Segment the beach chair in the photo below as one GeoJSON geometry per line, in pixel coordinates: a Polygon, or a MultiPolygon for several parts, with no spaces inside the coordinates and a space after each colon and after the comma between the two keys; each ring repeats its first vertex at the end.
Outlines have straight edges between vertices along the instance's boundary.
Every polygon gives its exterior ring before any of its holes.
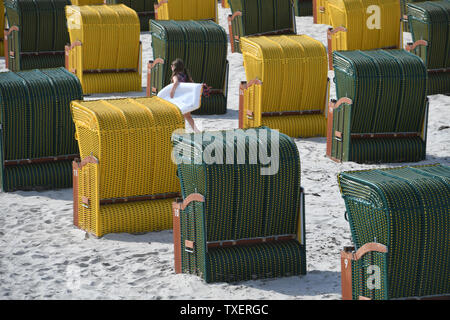
{"type": "Polygon", "coordinates": [[[330,102],[328,113],[327,146],[327,156],[336,161],[352,161],[360,163],[379,163],[407,161],[412,162],[425,160],[428,105],[426,89],[427,74],[425,65],[421,59],[405,50],[398,50],[346,51],[335,51],[333,55],[337,100],[330,102]]]}
{"type": "Polygon", "coordinates": [[[141,83],[142,71],[141,58],[142,52],[140,40],[140,25],[137,13],[123,4],[115,5],[66,6],[66,13],[71,44],[66,46],[66,68],[80,79],[84,94],[117,92],[142,91],[141,83]]]}
{"type": "Polygon", "coordinates": [[[330,20],[327,7],[327,1],[329,0],[312,0],[313,21],[314,24],[324,24],[328,25],[330,24],[330,20]]]}
{"type": "Polygon", "coordinates": [[[281,36],[260,36],[242,37],[240,43],[243,56],[247,82],[241,82],[240,89],[239,118],[239,128],[267,126],[292,137],[326,136],[327,121],[326,116],[329,83],[327,79],[328,70],[326,49],[321,42],[305,35],[283,35],[281,36]]]}
{"type": "Polygon", "coordinates": [[[184,118],[176,106],[158,97],[144,98],[82,101],[73,101],[71,105],[72,116],[75,125],[80,154],[80,158],[73,162],[74,220],[74,225],[98,237],[111,233],[137,233],[168,229],[172,229],[171,204],[179,195],[180,187],[176,177],[176,167],[171,158],[171,135],[174,130],[184,128],[184,118]]]}
{"type": "Polygon", "coordinates": [[[4,3],[9,28],[4,31],[4,41],[5,63],[7,68],[12,71],[17,71],[44,68],[64,67],[64,47],[69,38],[66,25],[66,19],[64,13],[64,7],[71,4],[69,0],[5,0],[4,3]]]}
{"type": "MultiPolygon", "coordinates": [[[[403,25],[403,31],[406,32],[411,32],[411,31],[409,27],[407,12],[407,7],[408,3],[411,3],[424,2],[424,0],[400,0],[401,10],[403,25]]],[[[441,0],[428,0],[431,1],[443,1],[441,0]]],[[[444,1],[448,1],[450,0],[446,0],[444,1]]]]}
{"type": "Polygon", "coordinates": [[[294,5],[294,8],[295,16],[312,16],[313,14],[313,0],[295,0],[293,1],[294,5]]]}
{"type": "Polygon", "coordinates": [[[428,69],[428,95],[439,94],[450,94],[450,1],[441,1],[429,2],[411,3],[407,4],[408,10],[408,20],[414,43],[409,43],[406,49],[416,54],[422,58],[428,69]]]}
{"type": "Polygon", "coordinates": [[[194,82],[203,83],[210,87],[209,96],[202,96],[200,109],[196,110],[193,114],[226,114],[227,106],[228,81],[227,40],[227,34],[221,26],[211,21],[171,21],[151,20],[150,29],[152,36],[153,60],[149,62],[147,76],[147,96],[157,94],[162,88],[171,83],[171,63],[177,58],[181,58],[189,71],[194,82]]]}
{"type": "Polygon", "coordinates": [[[155,17],[156,20],[212,20],[218,24],[218,11],[217,0],[157,0],[157,4],[154,5],[155,17]]]}
{"type": "Polygon", "coordinates": [[[232,282],[306,274],[304,194],[300,182],[300,161],[296,144],[287,136],[265,127],[255,129],[219,131],[193,134],[175,133],[172,138],[181,186],[182,197],[173,203],[173,224],[175,272],[196,274],[208,282],[232,282]],[[256,155],[256,147],[269,149],[272,157],[278,153],[278,171],[271,164],[256,155]],[[274,171],[269,174],[262,174],[269,164],[274,171]],[[224,162],[220,158],[219,154],[223,155],[224,162]],[[217,157],[212,161],[210,156],[217,157]]]}
{"type": "Polygon", "coordinates": [[[327,0],[327,9],[330,20],[329,24],[333,27],[328,29],[327,33],[329,60],[329,68],[332,69],[332,52],[336,50],[340,51],[347,50],[399,49],[403,47],[401,23],[401,12],[398,0],[385,0],[381,2],[377,0],[327,0]]]}
{"type": "Polygon", "coordinates": [[[148,31],[149,25],[149,20],[155,18],[155,12],[154,5],[158,3],[158,0],[104,0],[106,4],[124,4],[137,12],[140,22],[140,28],[141,32],[144,31],[148,31]]]}
{"type": "Polygon", "coordinates": [[[72,184],[71,161],[79,155],[74,135],[75,130],[70,113],[70,101],[82,98],[81,86],[77,78],[62,67],[58,68],[16,72],[0,72],[0,186],[3,192],[19,190],[32,190],[66,188],[70,188],[72,184]]]}
{"type": "Polygon", "coordinates": [[[350,299],[373,300],[399,299],[450,299],[450,253],[449,248],[450,236],[448,231],[450,227],[450,167],[438,164],[426,166],[411,166],[383,169],[343,172],[338,175],[340,191],[345,202],[346,218],[349,223],[354,246],[345,247],[341,254],[341,266],[342,298],[346,300],[350,299]]]}
{"type": "Polygon", "coordinates": [[[229,31],[231,48],[231,52],[241,52],[239,43],[241,37],[255,35],[296,34],[296,28],[293,4],[291,0],[229,0],[232,13],[228,18],[229,31]]]}

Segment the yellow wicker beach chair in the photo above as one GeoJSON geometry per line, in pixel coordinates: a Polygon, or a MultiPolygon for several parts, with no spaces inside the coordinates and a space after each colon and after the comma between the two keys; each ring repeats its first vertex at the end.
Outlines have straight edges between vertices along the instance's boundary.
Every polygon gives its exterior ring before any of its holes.
{"type": "Polygon", "coordinates": [[[84,94],[115,92],[141,91],[141,61],[140,24],[138,16],[136,12],[123,4],[115,5],[71,6],[66,7],[67,21],[71,44],[66,47],[66,68],[78,77],[82,85],[84,94]]]}
{"type": "Polygon", "coordinates": [[[73,162],[74,184],[74,224],[80,228],[99,237],[105,234],[122,232],[133,233],[145,232],[172,228],[171,205],[175,197],[179,196],[180,188],[176,175],[176,166],[171,159],[171,136],[175,129],[184,128],[184,118],[176,106],[155,96],[148,98],[83,101],[72,101],[71,106],[72,115],[75,125],[81,160],[73,162]]]}
{"type": "Polygon", "coordinates": [[[330,19],[328,14],[327,3],[328,0],[312,0],[313,2],[313,23],[316,24],[330,24],[330,19]]]}
{"type": "Polygon", "coordinates": [[[212,20],[218,23],[218,11],[217,0],[158,0],[158,2],[155,6],[155,20],[212,20]]]}
{"type": "Polygon", "coordinates": [[[327,10],[329,17],[329,23],[332,27],[327,30],[329,61],[329,66],[332,70],[332,52],[336,50],[340,51],[345,50],[358,50],[389,49],[402,48],[402,38],[401,15],[399,0],[327,0],[327,10]]]}
{"type": "Polygon", "coordinates": [[[283,35],[279,36],[268,36],[242,37],[240,43],[243,56],[247,82],[242,82],[240,89],[239,128],[268,126],[292,137],[326,136],[326,120],[325,116],[329,84],[327,80],[327,74],[328,70],[326,49],[322,43],[310,37],[303,35],[283,35]]]}

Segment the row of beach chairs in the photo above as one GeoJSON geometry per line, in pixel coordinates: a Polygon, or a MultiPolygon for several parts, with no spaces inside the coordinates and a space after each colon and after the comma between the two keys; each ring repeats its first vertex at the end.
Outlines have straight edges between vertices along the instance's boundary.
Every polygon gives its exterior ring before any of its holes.
{"type": "MultiPolygon", "coordinates": [[[[353,21],[338,32],[332,50],[313,38],[296,34],[293,4],[290,0],[227,0],[231,9],[229,36],[233,51],[242,53],[246,77],[240,86],[239,129],[198,133],[184,132],[184,119],[177,106],[154,95],[170,82],[170,62],[177,58],[184,59],[195,81],[212,86],[210,97],[203,97],[199,114],[220,114],[226,112],[228,84],[227,33],[217,23],[217,15],[201,19],[198,12],[217,12],[217,1],[206,1],[172,14],[171,0],[155,1],[156,19],[139,19],[137,12],[124,4],[66,3],[54,0],[5,1],[9,26],[5,36],[7,66],[12,71],[0,73],[0,133],[1,187],[3,191],[73,187],[74,199],[73,221],[76,226],[96,236],[120,232],[135,233],[173,229],[175,272],[197,274],[207,282],[236,281],[306,274],[305,199],[301,183],[300,154],[292,137],[327,136],[327,154],[332,160],[365,163],[415,162],[425,159],[430,70],[441,76],[447,74],[437,62],[431,69],[427,61],[447,61],[448,30],[442,22],[437,26],[407,15],[411,28],[427,26],[409,49],[415,53],[401,49],[400,17],[387,33],[359,34],[351,28],[353,21]],[[141,90],[142,47],[138,38],[145,23],[152,34],[153,61],[148,64],[147,97],[84,101],[85,94],[141,90]],[[279,151],[276,174],[262,175],[268,164],[250,161],[255,146],[264,147],[272,155],[279,151]],[[211,141],[215,142],[214,157],[231,153],[236,161],[240,154],[243,161],[233,165],[211,162],[203,155],[211,151],[211,141]],[[337,99],[329,100],[329,60],[334,71],[337,99]],[[374,47],[339,47],[358,38],[369,39],[374,47]],[[35,27],[42,23],[41,12],[56,25],[68,21],[65,28],[35,27]],[[398,36],[394,45],[389,45],[388,34],[398,36]],[[425,38],[425,33],[433,28],[437,33],[425,38]],[[23,38],[30,47],[21,52],[23,38]],[[19,18],[29,14],[26,25],[19,18]],[[181,18],[188,10],[191,15],[187,20],[181,18]]],[[[450,293],[448,254],[450,191],[450,166],[433,165],[346,172],[338,175],[339,188],[345,201],[354,247],[346,247],[341,253],[343,299],[386,299],[445,296],[450,293]],[[376,266],[380,275],[374,285],[368,285],[376,266]]],[[[384,8],[394,17],[402,9],[389,7],[384,8]]],[[[434,10],[436,5],[447,9],[447,1],[427,5],[434,10]]],[[[450,85],[447,77],[436,83],[450,85]]],[[[426,5],[414,3],[409,8],[426,5]]]]}

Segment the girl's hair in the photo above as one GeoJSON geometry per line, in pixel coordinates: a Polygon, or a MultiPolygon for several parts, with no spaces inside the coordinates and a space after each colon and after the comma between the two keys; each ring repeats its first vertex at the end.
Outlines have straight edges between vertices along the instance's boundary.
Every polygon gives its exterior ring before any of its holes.
{"type": "Polygon", "coordinates": [[[172,74],[171,78],[181,73],[185,74],[187,77],[187,79],[191,79],[190,75],[187,69],[185,68],[183,60],[179,58],[178,58],[172,62],[172,64],[175,68],[172,74]]]}

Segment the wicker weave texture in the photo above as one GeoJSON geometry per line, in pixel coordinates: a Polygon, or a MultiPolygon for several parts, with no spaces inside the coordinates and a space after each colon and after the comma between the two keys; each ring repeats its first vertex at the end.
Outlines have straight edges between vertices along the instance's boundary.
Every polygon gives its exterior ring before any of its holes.
{"type": "Polygon", "coordinates": [[[346,172],[339,174],[338,179],[342,195],[345,201],[353,240],[357,248],[367,243],[375,241],[388,246],[388,252],[385,258],[386,268],[380,270],[387,273],[387,286],[383,294],[385,298],[394,298],[445,294],[450,292],[450,283],[448,279],[450,260],[448,245],[450,240],[448,232],[450,225],[449,213],[450,203],[450,167],[441,165],[421,166],[346,172]]]}
{"type": "Polygon", "coordinates": [[[71,117],[69,108],[71,100],[82,98],[81,86],[77,78],[62,68],[0,73],[0,123],[1,147],[0,151],[2,184],[2,191],[11,191],[17,189],[48,188],[55,188],[70,187],[71,181],[70,159],[64,164],[57,162],[47,161],[37,164],[15,164],[6,166],[6,161],[49,158],[77,154],[76,142],[74,138],[74,127],[71,117]]]}
{"type": "Polygon", "coordinates": [[[262,81],[262,85],[255,85],[254,89],[246,90],[244,100],[244,109],[253,111],[255,115],[253,119],[246,120],[245,127],[257,127],[263,125],[276,129],[290,136],[297,137],[322,136],[326,136],[326,120],[324,114],[327,92],[327,74],[328,70],[326,50],[322,43],[305,35],[284,35],[282,36],[269,36],[245,37],[241,39],[241,44],[247,81],[251,81],[256,78],[262,81]],[[319,114],[310,114],[282,116],[260,116],[264,112],[284,112],[286,111],[316,112],[319,114]]]}
{"type": "Polygon", "coordinates": [[[78,41],[82,43],[69,52],[74,56],[69,58],[73,62],[70,67],[76,70],[76,74],[80,79],[85,94],[100,92],[104,93],[109,92],[141,91],[141,67],[140,24],[137,13],[123,4],[115,5],[67,6],[66,13],[71,44],[78,41]],[[87,70],[111,71],[102,73],[87,72],[87,70]],[[124,70],[128,72],[114,72],[114,70],[124,70]]]}
{"type": "Polygon", "coordinates": [[[140,21],[141,31],[148,31],[149,21],[150,19],[154,19],[154,5],[158,3],[158,0],[106,0],[106,4],[123,4],[129,7],[137,12],[140,21]]]}
{"type": "Polygon", "coordinates": [[[67,43],[69,39],[64,12],[64,7],[71,4],[69,0],[17,0],[19,1],[6,0],[4,3],[9,27],[17,27],[18,29],[11,32],[8,37],[8,52],[10,52],[7,67],[12,71],[26,70],[40,68],[51,68],[64,66],[64,47],[67,43]],[[28,53],[33,55],[25,55],[28,53]]]}
{"type": "Polygon", "coordinates": [[[248,154],[258,141],[272,150],[273,145],[267,143],[275,132],[271,129],[264,127],[255,129],[211,132],[214,137],[223,143],[222,147],[217,145],[216,154],[223,147],[224,157],[227,151],[233,150],[235,163],[240,155],[247,159],[240,164],[211,164],[201,156],[208,152],[209,141],[199,142],[203,139],[197,134],[174,135],[172,139],[176,150],[184,150],[182,155],[175,151],[175,157],[180,161],[178,168],[182,194],[185,200],[191,193],[201,193],[204,197],[206,202],[192,202],[180,213],[181,225],[181,245],[183,272],[199,274],[208,282],[225,281],[234,281],[302,274],[306,273],[304,238],[304,215],[301,209],[303,201],[300,191],[300,162],[297,148],[291,139],[283,134],[279,134],[279,171],[273,175],[261,175],[261,164],[252,164],[248,154]],[[296,239],[285,241],[226,247],[208,248],[208,242],[245,239],[287,234],[297,234],[296,239]],[[195,241],[193,253],[185,251],[185,240],[195,241]],[[237,136],[233,143],[227,142],[227,134],[237,136]],[[200,155],[200,164],[196,164],[195,157],[200,155]]]}
{"type": "MultiPolygon", "coordinates": [[[[217,0],[169,0],[165,3],[161,4],[157,11],[157,20],[212,20],[218,23],[218,13],[217,0]]],[[[158,4],[162,2],[162,0],[158,0],[158,4]]]]}
{"type": "Polygon", "coordinates": [[[348,97],[353,101],[351,106],[343,105],[333,112],[333,128],[332,157],[346,161],[367,162],[383,162],[416,161],[422,160],[425,156],[426,128],[426,114],[427,110],[426,93],[427,70],[420,58],[404,50],[375,50],[373,51],[342,51],[333,53],[333,65],[335,69],[335,77],[337,94],[338,98],[348,97]],[[371,139],[358,139],[349,136],[360,134],[384,134],[398,133],[415,134],[417,136],[410,136],[391,138],[375,136],[371,139]],[[336,131],[343,133],[342,139],[334,135],[336,131]]]}
{"type": "Polygon", "coordinates": [[[186,67],[189,71],[193,81],[197,83],[205,83],[213,89],[222,91],[207,97],[203,96],[200,109],[195,112],[197,114],[222,114],[226,112],[227,104],[227,86],[228,82],[227,65],[227,35],[224,29],[217,24],[211,21],[171,21],[151,20],[150,27],[152,38],[153,58],[163,58],[164,63],[155,65],[151,72],[151,86],[158,91],[171,82],[171,62],[180,57],[184,62],[186,67]]]}
{"type": "Polygon", "coordinates": [[[401,13],[400,11],[399,0],[327,0],[327,9],[330,19],[330,24],[333,28],[342,27],[346,28],[346,32],[339,32],[332,34],[332,50],[368,50],[380,48],[399,48],[401,43],[400,24],[401,13]],[[379,9],[379,26],[370,25],[377,22],[376,19],[372,19],[372,15],[377,14],[378,11],[370,11],[372,5],[379,9]]]}

